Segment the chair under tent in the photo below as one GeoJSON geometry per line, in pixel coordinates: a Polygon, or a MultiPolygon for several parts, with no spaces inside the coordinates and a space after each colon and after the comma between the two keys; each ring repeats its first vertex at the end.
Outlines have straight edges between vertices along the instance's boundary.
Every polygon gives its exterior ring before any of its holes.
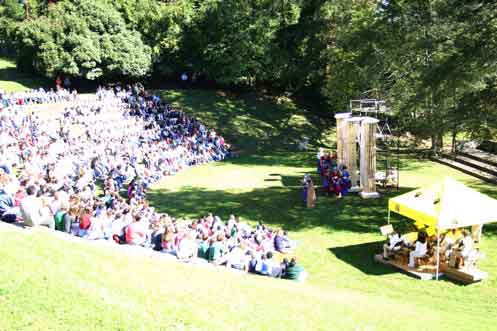
{"type": "MultiPolygon", "coordinates": [[[[488,274],[477,267],[477,261],[482,255],[477,249],[479,257],[475,259],[469,258],[463,269],[453,267],[446,262],[442,263],[440,259],[441,241],[440,243],[441,234],[452,229],[458,229],[470,227],[474,242],[480,243],[483,224],[497,222],[497,200],[468,187],[452,178],[448,177],[442,181],[409,192],[390,199],[388,205],[388,224],[390,225],[390,217],[392,212],[401,215],[414,222],[415,227],[420,230],[425,231],[430,235],[436,235],[436,242],[434,246],[432,259],[433,270],[420,270],[409,268],[402,263],[394,260],[385,260],[381,254],[375,256],[376,261],[393,266],[417,277],[423,279],[438,279],[442,275],[463,283],[473,283],[487,278],[488,274]]],[[[382,228],[382,233],[387,234],[384,229],[390,229],[391,226],[382,228]]]]}

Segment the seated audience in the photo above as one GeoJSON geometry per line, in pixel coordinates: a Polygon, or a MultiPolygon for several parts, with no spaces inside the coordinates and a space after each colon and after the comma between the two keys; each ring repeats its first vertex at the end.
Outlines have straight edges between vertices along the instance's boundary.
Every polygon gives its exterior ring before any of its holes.
{"type": "Polygon", "coordinates": [[[133,222],[126,227],[125,233],[126,239],[126,243],[130,245],[144,245],[146,241],[146,237],[147,231],[145,223],[141,221],[141,217],[139,215],[135,215],[133,222]]]}
{"type": "Polygon", "coordinates": [[[303,267],[297,264],[296,258],[292,258],[290,262],[288,264],[284,269],[284,273],[282,277],[282,278],[292,280],[296,280],[302,282],[307,278],[307,274],[303,268],[303,267]]]}
{"type": "Polygon", "coordinates": [[[40,197],[37,196],[37,188],[33,185],[29,185],[26,190],[27,195],[21,202],[21,212],[25,227],[26,226],[34,227],[35,226],[46,226],[52,229],[56,228],[55,227],[55,223],[52,216],[49,214],[49,210],[40,197]]]}
{"type": "MultiPolygon", "coordinates": [[[[117,243],[143,246],[170,254],[182,261],[204,261],[236,269],[280,278],[285,268],[273,257],[273,252],[285,253],[293,246],[283,230],[275,232],[261,222],[255,229],[232,214],[226,222],[211,213],[196,220],[180,221],[166,214],[158,214],[147,202],[147,190],[158,181],[193,166],[222,160],[229,156],[230,147],[220,135],[197,120],[174,108],[157,96],[149,95],[138,85],[123,87],[118,85],[113,88],[99,87],[95,100],[82,100],[78,95],[62,88],[46,91],[42,89],[19,93],[0,93],[0,187],[0,216],[14,222],[18,220],[28,226],[43,225],[87,239],[109,239],[117,243]],[[52,117],[42,118],[25,110],[26,104],[59,102],[72,101],[71,105],[52,117]]],[[[328,162],[328,166],[336,166],[335,162],[328,162]]]]}

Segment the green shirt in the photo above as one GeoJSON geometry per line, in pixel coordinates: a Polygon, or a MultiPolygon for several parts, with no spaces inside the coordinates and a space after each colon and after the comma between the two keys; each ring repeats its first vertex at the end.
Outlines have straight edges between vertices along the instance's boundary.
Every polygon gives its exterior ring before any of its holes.
{"type": "Polygon", "coordinates": [[[198,245],[197,257],[205,259],[207,259],[207,254],[209,246],[208,245],[205,241],[201,241],[203,242],[200,242],[199,247],[198,245]]]}
{"type": "Polygon", "coordinates": [[[300,275],[303,271],[303,269],[302,267],[298,265],[294,265],[292,268],[292,266],[288,266],[285,270],[284,278],[292,280],[298,280],[298,279],[300,275]]]}
{"type": "Polygon", "coordinates": [[[214,261],[218,259],[221,255],[222,251],[222,247],[220,243],[218,241],[211,246],[209,248],[207,252],[207,260],[210,261],[214,261]]]}
{"type": "Polygon", "coordinates": [[[64,219],[67,212],[62,210],[61,210],[57,212],[54,217],[55,223],[55,229],[61,231],[65,231],[65,228],[64,219]]]}

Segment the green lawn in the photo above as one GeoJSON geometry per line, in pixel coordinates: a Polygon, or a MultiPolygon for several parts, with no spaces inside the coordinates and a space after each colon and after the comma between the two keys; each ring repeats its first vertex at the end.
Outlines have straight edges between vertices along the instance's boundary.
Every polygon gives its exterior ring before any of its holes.
{"type": "Polygon", "coordinates": [[[44,86],[47,87],[49,82],[46,79],[34,77],[30,75],[21,73],[17,71],[15,63],[11,60],[4,58],[0,58],[0,89],[10,92],[23,91],[44,86]]]}
{"type": "MultiPolygon", "coordinates": [[[[314,172],[315,152],[296,152],[295,145],[297,138],[306,135],[311,139],[313,148],[330,142],[329,123],[310,117],[306,112],[298,111],[290,104],[276,105],[252,96],[237,98],[219,92],[188,90],[167,90],[162,94],[186,111],[214,127],[242,152],[241,157],[188,170],[166,179],[149,193],[150,200],[157,209],[177,216],[196,217],[211,211],[225,218],[232,212],[251,222],[262,221],[274,227],[284,227],[299,244],[295,253],[311,276],[305,284],[245,275],[218,268],[186,265],[136,254],[123,247],[105,248],[78,241],[64,241],[45,231],[23,231],[0,227],[0,330],[393,330],[495,330],[497,287],[497,226],[485,226],[482,248],[487,256],[480,266],[491,275],[485,282],[464,287],[446,280],[421,282],[372,261],[374,256],[383,241],[378,228],[386,222],[387,198],[398,193],[386,192],[378,200],[363,200],[353,195],[340,200],[319,196],[316,208],[309,211],[301,205],[299,182],[304,173],[314,172]]],[[[497,187],[486,184],[446,167],[413,157],[403,157],[402,162],[401,193],[450,175],[497,198],[497,187]]],[[[395,216],[395,227],[406,228],[407,221],[395,216]]]]}

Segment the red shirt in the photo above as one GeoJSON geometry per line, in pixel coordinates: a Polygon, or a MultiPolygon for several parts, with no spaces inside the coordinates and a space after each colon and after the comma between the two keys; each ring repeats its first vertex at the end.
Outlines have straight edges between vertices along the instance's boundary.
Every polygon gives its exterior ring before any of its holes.
{"type": "Polygon", "coordinates": [[[81,218],[79,228],[83,230],[87,230],[91,225],[91,216],[88,214],[84,214],[81,218]]]}
{"type": "Polygon", "coordinates": [[[24,192],[17,192],[14,198],[14,204],[16,207],[20,207],[21,201],[25,196],[24,192]]]}
{"type": "Polygon", "coordinates": [[[143,223],[141,222],[132,222],[126,229],[126,242],[129,243],[133,243],[141,241],[142,238],[146,235],[143,223]]]}

